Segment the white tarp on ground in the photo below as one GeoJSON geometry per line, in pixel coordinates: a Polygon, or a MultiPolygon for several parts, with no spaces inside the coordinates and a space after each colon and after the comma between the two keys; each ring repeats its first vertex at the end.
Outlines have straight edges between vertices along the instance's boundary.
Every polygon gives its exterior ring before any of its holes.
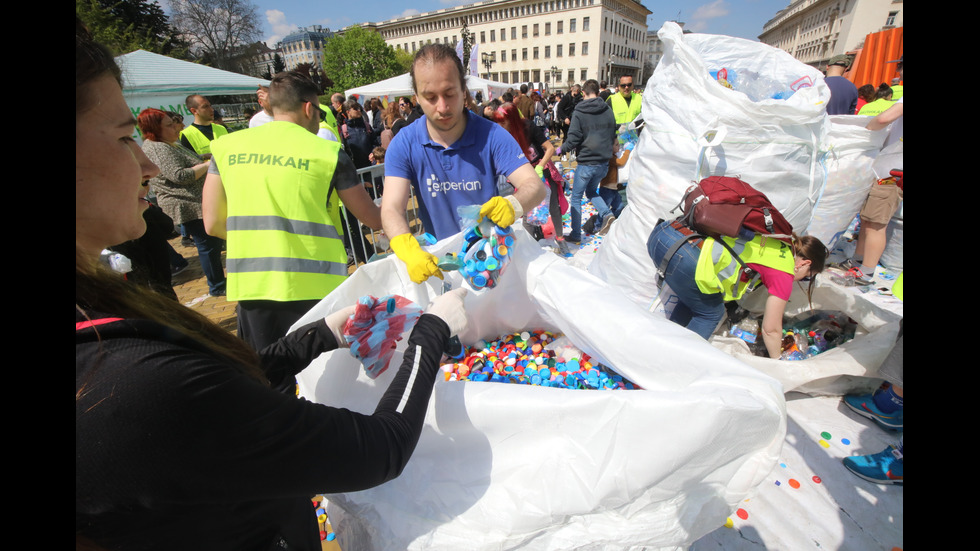
{"type": "Polygon", "coordinates": [[[220,95],[253,94],[260,84],[269,84],[267,80],[222,70],[141,50],[136,51],[114,58],[122,70],[124,98],[135,117],[145,108],[154,108],[181,113],[188,117],[192,116],[185,106],[185,98],[190,94],[220,95]]]}
{"type": "MultiPolygon", "coordinates": [[[[413,96],[415,92],[412,88],[410,74],[406,73],[394,77],[366,85],[347,90],[344,94],[348,97],[356,95],[360,97],[362,102],[373,97],[392,99],[399,96],[413,96]]],[[[481,92],[484,99],[487,100],[498,97],[507,91],[512,85],[488,80],[470,74],[466,79],[467,88],[472,95],[481,92]]]]}
{"type": "MultiPolygon", "coordinates": [[[[436,382],[419,445],[401,477],[373,489],[330,496],[330,519],[344,551],[363,549],[603,549],[683,547],[718,527],[773,469],[785,435],[783,392],[776,381],[715,348],[692,333],[647,312],[604,283],[541,248],[520,228],[514,257],[494,289],[470,293],[465,302],[471,327],[460,337],[464,344],[536,327],[565,333],[576,346],[645,388],[632,391],[570,390],[498,383],[436,382]]],[[[345,349],[324,355],[299,375],[300,393],[311,400],[366,413],[372,412],[400,362],[403,340],[387,373],[371,381],[345,349]]],[[[439,280],[413,285],[399,260],[393,256],[361,267],[296,325],[355,302],[359,296],[398,293],[424,306],[443,288],[439,280]]],[[[459,234],[430,248],[435,255],[458,250],[463,238],[459,234]]],[[[458,284],[458,272],[446,276],[458,284]]]]}

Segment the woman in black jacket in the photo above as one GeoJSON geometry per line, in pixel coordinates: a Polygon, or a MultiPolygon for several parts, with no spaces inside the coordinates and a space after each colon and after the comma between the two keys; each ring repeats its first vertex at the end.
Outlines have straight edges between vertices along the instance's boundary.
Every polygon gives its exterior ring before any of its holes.
{"type": "Polygon", "coordinates": [[[321,546],[310,495],[321,492],[343,492],[370,488],[399,476],[417,444],[442,354],[451,335],[466,325],[461,289],[443,295],[419,318],[410,336],[403,363],[373,414],[369,416],[296,398],[294,376],[321,353],[346,345],[340,333],[352,307],[302,327],[257,354],[239,339],[192,310],[147,289],[132,285],[100,266],[97,257],[104,247],[138,237],[145,231],[146,186],[142,184],[159,172],[132,138],[136,123],[122,95],[120,72],[108,50],[95,42],[76,16],[76,547],[105,549],[262,550],[276,549],[319,550],[321,546]]]}

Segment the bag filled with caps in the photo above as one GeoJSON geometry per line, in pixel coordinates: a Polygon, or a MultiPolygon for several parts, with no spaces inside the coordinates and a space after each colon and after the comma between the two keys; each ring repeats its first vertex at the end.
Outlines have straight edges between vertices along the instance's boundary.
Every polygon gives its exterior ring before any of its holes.
{"type": "MultiPolygon", "coordinates": [[[[418,445],[401,476],[372,489],[327,495],[329,518],[343,550],[435,550],[684,548],[719,527],[768,475],[777,463],[786,433],[785,403],[779,382],[716,349],[686,329],[646,311],[608,284],[544,249],[519,224],[514,227],[509,263],[493,287],[472,288],[464,300],[469,325],[458,337],[464,347],[519,332],[548,331],[641,388],[606,390],[437,378],[418,445]]],[[[339,350],[322,355],[298,375],[300,395],[312,401],[370,415],[398,369],[388,369],[373,380],[347,351],[339,350]]],[[[444,272],[445,280],[433,278],[415,285],[394,256],[362,266],[296,324],[302,324],[357,302],[360,297],[398,295],[424,308],[447,289],[467,284],[459,271],[444,272]]],[[[461,250],[466,241],[461,233],[424,248],[438,257],[461,250]]],[[[397,367],[404,354],[407,338],[398,341],[390,361],[397,367]]]]}

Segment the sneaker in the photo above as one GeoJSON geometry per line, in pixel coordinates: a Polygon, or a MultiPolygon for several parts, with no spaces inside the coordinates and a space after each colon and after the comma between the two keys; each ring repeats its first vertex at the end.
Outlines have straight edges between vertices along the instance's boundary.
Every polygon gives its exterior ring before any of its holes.
{"type": "Polygon", "coordinates": [[[844,466],[850,471],[861,478],[879,484],[892,484],[903,485],[903,454],[894,446],[890,446],[877,454],[847,457],[843,459],[844,466]]]}
{"type": "Polygon", "coordinates": [[[569,249],[565,239],[560,238],[556,240],[558,252],[560,256],[564,256],[567,257],[572,255],[569,249]]]}
{"type": "Polygon", "coordinates": [[[839,268],[845,271],[849,271],[853,268],[860,268],[860,263],[856,263],[856,262],[849,258],[839,263],[833,264],[832,263],[829,267],[839,268]]]}
{"type": "Polygon", "coordinates": [[[184,271],[189,267],[189,263],[184,263],[183,265],[179,266],[172,266],[171,273],[172,277],[176,276],[184,271]]]}
{"type": "Polygon", "coordinates": [[[210,292],[208,293],[212,297],[225,297],[226,295],[226,290],[222,289],[223,290],[218,290],[210,292]]]}
{"type": "Polygon", "coordinates": [[[887,430],[899,431],[903,429],[903,408],[893,413],[884,413],[875,405],[872,393],[859,396],[844,396],[843,401],[845,405],[859,415],[874,421],[880,426],[887,430]]]}
{"type": "Polygon", "coordinates": [[[864,272],[858,267],[851,267],[847,273],[854,275],[854,286],[869,286],[874,285],[874,281],[870,277],[866,276],[864,272]]]}
{"type": "Polygon", "coordinates": [[[193,247],[196,245],[195,244],[192,238],[187,237],[183,237],[181,240],[181,245],[185,247],[193,247]]]}
{"type": "Polygon", "coordinates": [[[580,245],[581,243],[581,238],[576,238],[569,236],[564,238],[565,243],[570,243],[576,245],[580,245]]]}
{"type": "Polygon", "coordinates": [[[609,213],[603,220],[602,226],[596,235],[603,236],[607,234],[612,224],[616,219],[615,215],[609,213]]]}

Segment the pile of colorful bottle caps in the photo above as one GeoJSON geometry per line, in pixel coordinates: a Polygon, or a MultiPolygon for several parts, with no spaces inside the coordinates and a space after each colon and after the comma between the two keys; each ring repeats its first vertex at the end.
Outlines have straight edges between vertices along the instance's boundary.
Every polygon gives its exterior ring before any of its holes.
{"type": "Polygon", "coordinates": [[[533,330],[504,336],[494,341],[479,341],[467,349],[463,359],[455,363],[443,365],[446,381],[484,381],[578,389],[598,389],[602,390],[635,389],[639,387],[601,364],[593,363],[588,354],[568,354],[569,347],[550,347],[561,335],[542,330],[533,330]],[[576,357],[565,357],[558,352],[576,357]]]}

